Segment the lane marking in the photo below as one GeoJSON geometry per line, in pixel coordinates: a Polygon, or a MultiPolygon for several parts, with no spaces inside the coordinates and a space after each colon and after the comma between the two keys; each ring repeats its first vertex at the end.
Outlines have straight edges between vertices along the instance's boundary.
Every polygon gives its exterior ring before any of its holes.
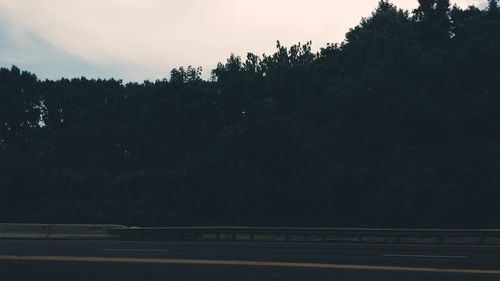
{"type": "Polygon", "coordinates": [[[319,269],[361,270],[382,271],[424,272],[431,273],[450,273],[500,275],[500,270],[464,269],[438,268],[414,267],[392,266],[353,265],[341,264],[302,263],[296,262],[275,262],[253,261],[208,260],[172,259],[131,258],[90,257],[49,256],[22,256],[0,255],[0,260],[31,261],[51,261],[88,262],[111,263],[121,263],[128,264],[132,263],[145,264],[173,264],[196,265],[216,265],[239,266],[270,267],[300,268],[319,269]]]}
{"type": "Polygon", "coordinates": [[[168,249],[115,249],[109,248],[111,249],[102,249],[102,251],[121,252],[170,252],[170,250],[168,249]]]}
{"type": "Polygon", "coordinates": [[[438,258],[457,259],[466,259],[469,257],[465,256],[453,256],[435,255],[417,255],[399,254],[384,254],[381,256],[386,257],[399,257],[418,258],[438,258]]]}

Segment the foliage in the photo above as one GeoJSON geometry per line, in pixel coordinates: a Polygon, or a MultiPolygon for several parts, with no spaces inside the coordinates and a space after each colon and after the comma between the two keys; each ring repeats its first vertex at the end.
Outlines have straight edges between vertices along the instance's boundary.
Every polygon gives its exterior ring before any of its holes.
{"type": "Polygon", "coordinates": [[[285,48],[278,40],[275,54],[258,56],[250,53],[244,58],[232,55],[212,71],[213,81],[202,81],[200,68],[190,67],[171,70],[170,79],[125,84],[119,80],[62,79],[57,81],[41,81],[32,74],[14,67],[0,70],[0,160],[1,221],[17,222],[118,223],[134,225],[226,225],[323,226],[500,227],[500,146],[500,67],[500,21],[496,1],[491,1],[488,9],[450,7],[449,1],[423,0],[412,15],[383,0],[372,15],[350,30],[342,44],[330,44],[314,54],[310,42],[285,48]]]}

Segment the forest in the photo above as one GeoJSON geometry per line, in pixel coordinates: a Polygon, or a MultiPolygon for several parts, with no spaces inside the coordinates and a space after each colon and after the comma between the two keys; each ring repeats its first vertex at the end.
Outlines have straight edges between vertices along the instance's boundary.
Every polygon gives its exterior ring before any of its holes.
{"type": "Polygon", "coordinates": [[[449,0],[420,0],[415,11],[405,11],[385,0],[381,0],[376,10],[347,32],[343,42],[327,45],[314,53],[311,42],[284,47],[278,40],[274,54],[249,54],[243,57],[232,55],[212,71],[212,80],[201,79],[202,68],[192,66],[173,69],[166,79],[140,83],[84,78],[40,80],[33,73],[14,67],[0,68],[0,222],[86,223],[111,223],[141,226],[219,226],[382,227],[500,227],[500,10],[496,0],[490,0],[487,8],[451,6],[449,0]]]}

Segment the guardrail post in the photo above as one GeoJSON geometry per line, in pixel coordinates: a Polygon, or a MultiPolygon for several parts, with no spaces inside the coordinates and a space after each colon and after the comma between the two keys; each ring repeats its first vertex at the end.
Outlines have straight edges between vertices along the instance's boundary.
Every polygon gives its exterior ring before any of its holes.
{"type": "Polygon", "coordinates": [[[48,226],[46,238],[49,238],[51,234],[52,226],[52,224],[49,224],[48,226]]]}

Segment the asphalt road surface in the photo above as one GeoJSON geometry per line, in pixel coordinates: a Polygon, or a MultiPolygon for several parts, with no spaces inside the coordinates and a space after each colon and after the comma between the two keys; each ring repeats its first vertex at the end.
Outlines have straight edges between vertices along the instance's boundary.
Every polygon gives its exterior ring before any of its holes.
{"type": "Polygon", "coordinates": [[[356,280],[500,280],[500,247],[490,246],[447,246],[348,244],[230,242],[149,242],[124,241],[37,240],[0,240],[0,280],[4,281],[17,280],[168,280],[356,280]]]}

